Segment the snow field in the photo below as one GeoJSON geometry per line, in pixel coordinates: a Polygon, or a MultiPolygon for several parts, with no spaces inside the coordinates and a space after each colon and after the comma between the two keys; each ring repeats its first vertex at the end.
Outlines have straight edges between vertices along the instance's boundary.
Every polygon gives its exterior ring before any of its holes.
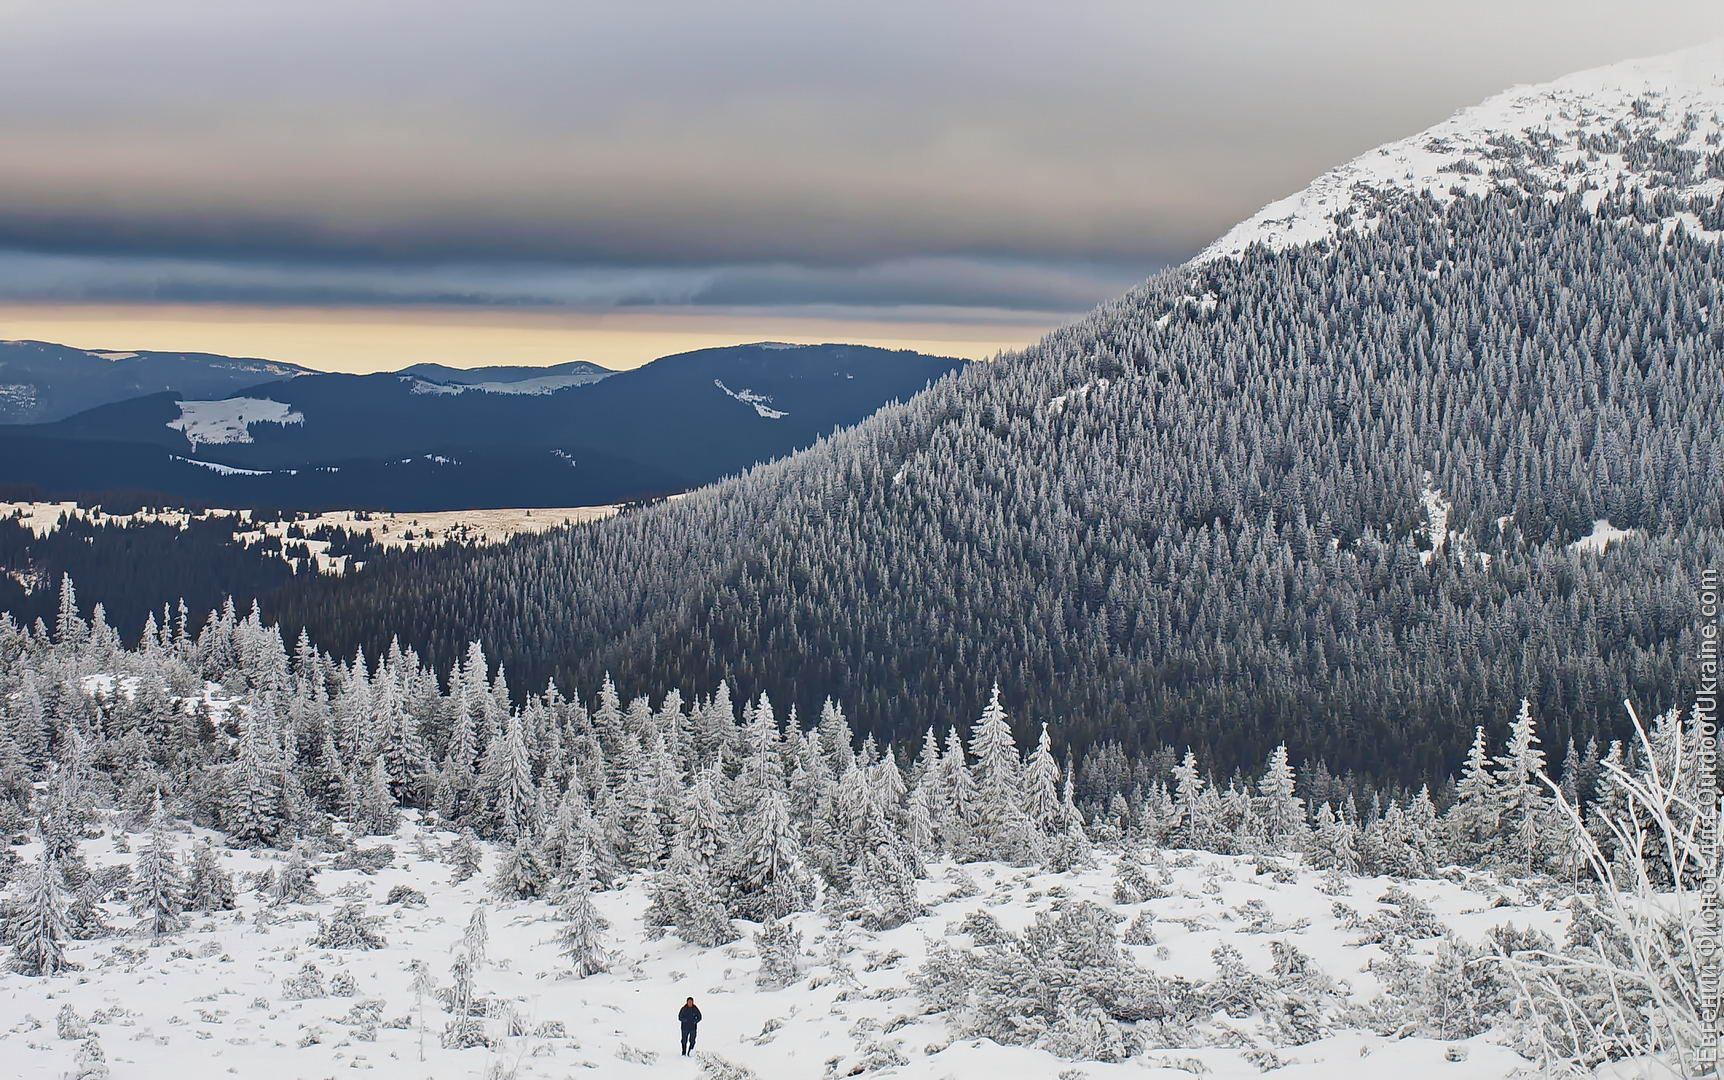
{"type": "MultiPolygon", "coordinates": [[[[917,890],[929,913],[893,931],[874,932],[846,923],[844,955],[855,985],[832,972],[828,919],[806,912],[786,919],[802,937],[802,978],[784,990],[758,990],[754,924],[738,921],[742,940],[710,950],[644,935],[647,875],[594,895],[612,957],[611,971],[576,980],[555,945],[560,922],[551,901],[498,902],[487,888],[501,849],[485,843],[482,872],[458,884],[438,855],[456,836],[410,823],[396,836],[358,840],[358,849],[389,848],[391,864],[377,872],[323,868],[315,876],[321,902],[278,906],[250,887],[249,876],[281,865],[283,852],[217,850],[239,889],[238,912],[192,916],[188,928],[154,942],[131,931],[131,914],[110,904],[117,936],[69,944],[80,970],[48,979],[0,974],[0,1050],[18,1078],[61,1076],[69,1069],[81,1041],[59,1037],[55,1018],[67,1006],[97,1035],[114,1076],[310,1078],[376,1070],[387,1076],[707,1077],[704,1059],[678,1056],[675,1011],[691,995],[705,1013],[698,1050],[769,1079],[866,1074],[924,1078],[973,1077],[1257,1076],[1250,1021],[1235,1021],[1246,1047],[1156,1050],[1118,1064],[1067,1061],[1039,1049],[951,1038],[944,1015],[926,1013],[907,981],[936,941],[968,942],[957,928],[971,914],[984,911],[1014,933],[1061,899],[1096,902],[1129,919],[1149,912],[1157,943],[1126,946],[1135,961],[1161,977],[1211,978],[1213,949],[1232,944],[1254,972],[1269,969],[1271,941],[1292,943],[1361,1004],[1380,992],[1366,965],[1384,955],[1336,916],[1337,902],[1370,916],[1392,883],[1421,898],[1452,932],[1474,943],[1508,922],[1560,936],[1567,914],[1484,875],[1455,873],[1456,880],[1351,879],[1342,895],[1324,893],[1319,874],[1283,861],[1281,872],[1259,873],[1254,858],[1165,851],[1164,897],[1139,904],[1113,903],[1113,854],[1089,869],[1061,874],[988,863],[936,864],[917,890]],[[424,1059],[409,962],[422,960],[442,988],[475,908],[485,907],[489,938],[474,990],[518,1017],[484,1022],[496,1045],[456,1051],[438,1045],[448,1013],[436,999],[424,1000],[424,1059]],[[362,901],[388,943],[380,950],[332,950],[311,945],[319,923],[348,898],[362,901]],[[309,962],[319,969],[326,994],[293,1001],[283,991],[309,962]],[[398,885],[423,893],[424,906],[384,903],[398,885]],[[344,976],[352,980],[351,994],[329,993],[344,976]]],[[[1283,1077],[1506,1077],[1528,1063],[1488,1035],[1452,1043],[1343,1030],[1310,1044],[1272,1049],[1283,1077]]],[[[131,863],[109,833],[82,846],[91,867],[131,863]]],[[[1435,938],[1413,943],[1418,958],[1434,956],[1435,938]]],[[[174,838],[183,859],[193,844],[180,832],[174,838]]]]}

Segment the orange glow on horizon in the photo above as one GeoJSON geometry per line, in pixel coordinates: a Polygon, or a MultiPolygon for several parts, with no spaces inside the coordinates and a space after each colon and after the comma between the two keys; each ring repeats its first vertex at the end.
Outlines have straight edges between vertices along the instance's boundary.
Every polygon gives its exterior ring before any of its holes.
{"type": "Polygon", "coordinates": [[[965,312],[906,321],[661,308],[593,313],[511,309],[375,308],[353,309],[162,305],[0,305],[0,338],[41,340],[86,349],[185,351],[267,358],[322,370],[359,373],[393,370],[421,361],[466,367],[500,364],[543,365],[581,359],[620,369],[636,367],[658,357],[699,348],[766,340],[806,343],[843,342],[981,359],[1030,344],[1064,319],[1054,314],[1001,313],[997,321],[982,321],[965,312]]]}

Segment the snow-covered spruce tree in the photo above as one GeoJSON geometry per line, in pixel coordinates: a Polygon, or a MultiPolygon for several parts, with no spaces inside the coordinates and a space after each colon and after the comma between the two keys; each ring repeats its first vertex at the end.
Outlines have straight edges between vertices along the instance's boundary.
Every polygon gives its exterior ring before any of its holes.
{"type": "Polygon", "coordinates": [[[855,890],[863,905],[862,921],[872,930],[893,929],[926,913],[916,895],[916,875],[901,844],[887,844],[864,854],[860,872],[856,875],[855,890]]]}
{"type": "Polygon", "coordinates": [[[720,881],[707,867],[692,859],[683,864],[683,873],[677,877],[674,861],[669,871],[660,871],[659,879],[664,880],[669,873],[674,899],[668,928],[686,943],[705,948],[717,947],[738,940],[741,936],[732,921],[720,881]]]}
{"type": "Polygon", "coordinates": [[[491,883],[491,891],[502,900],[529,900],[543,897],[549,892],[552,882],[536,843],[527,838],[520,838],[503,856],[491,883]]]}
{"type": "Polygon", "coordinates": [[[559,949],[569,964],[575,978],[584,978],[609,970],[610,956],[603,944],[603,933],[608,925],[598,912],[592,897],[595,886],[589,862],[583,860],[574,879],[567,884],[557,898],[562,924],[558,937],[559,949]]]}
{"type": "Polygon", "coordinates": [[[1040,835],[1024,807],[1023,765],[996,685],[971,735],[970,752],[973,757],[974,795],[971,852],[975,857],[1018,863],[1030,862],[1039,852],[1040,835]]]}
{"type": "Polygon", "coordinates": [[[1287,747],[1283,742],[1272,751],[1258,785],[1261,815],[1271,849],[1278,852],[1303,850],[1309,838],[1303,802],[1295,792],[1296,778],[1288,759],[1287,747]]]}
{"type": "Polygon", "coordinates": [[[453,883],[460,883],[475,875],[480,870],[482,857],[476,838],[470,828],[463,828],[461,832],[448,848],[446,854],[446,859],[451,869],[451,879],[453,883]]]}
{"type": "Polygon", "coordinates": [[[227,781],[228,800],[223,813],[222,824],[230,839],[239,844],[269,846],[283,839],[288,827],[283,814],[284,795],[280,785],[281,762],[271,741],[272,731],[266,712],[254,705],[251,715],[243,722],[237,760],[231,768],[227,781]]]}
{"type": "Polygon", "coordinates": [[[531,759],[519,716],[511,712],[502,732],[494,737],[486,754],[480,784],[481,795],[486,806],[491,835],[507,840],[517,840],[533,827],[533,814],[537,801],[537,788],[532,776],[531,759]]]}
{"type": "Polygon", "coordinates": [[[1456,797],[1443,820],[1448,846],[1456,859],[1469,862],[1478,862],[1493,854],[1498,843],[1497,798],[1489,764],[1488,745],[1483,727],[1475,727],[1474,737],[1456,789],[1456,797]]]}
{"type": "Polygon", "coordinates": [[[462,946],[469,963],[474,969],[483,968],[488,954],[489,938],[487,912],[484,904],[476,904],[463,933],[462,946]]]}
{"type": "Polygon", "coordinates": [[[1542,779],[1546,772],[1546,758],[1539,741],[1530,701],[1523,699],[1516,717],[1512,723],[1504,753],[1495,760],[1492,788],[1495,803],[1493,816],[1502,835],[1500,843],[1503,856],[1518,866],[1534,870],[1546,869],[1555,851],[1551,845],[1559,834],[1559,823],[1552,815],[1553,805],[1542,779]]]}
{"type": "Polygon", "coordinates": [[[18,892],[12,904],[14,914],[8,932],[12,942],[11,968],[20,974],[34,976],[50,976],[74,967],[65,955],[65,942],[68,936],[68,916],[66,899],[61,889],[59,871],[45,847],[34,869],[20,879],[18,892]]]}
{"type": "Polygon", "coordinates": [[[315,903],[322,898],[315,885],[315,871],[302,845],[296,845],[276,872],[270,901],[277,905],[315,903]]]}
{"type": "Polygon", "coordinates": [[[803,864],[799,837],[789,815],[787,799],[782,789],[768,788],[754,801],[750,817],[743,822],[741,834],[733,848],[728,875],[730,884],[729,899],[732,912],[738,917],[760,921],[773,916],[782,917],[794,911],[806,910],[813,897],[812,883],[803,864]]]}
{"type": "Polygon", "coordinates": [[[754,942],[759,959],[759,966],[756,977],[756,985],[763,989],[776,990],[788,987],[800,980],[803,971],[801,956],[802,937],[789,922],[775,918],[769,918],[754,935],[754,942]]]}
{"type": "Polygon", "coordinates": [[[158,794],[152,817],[147,845],[135,861],[131,897],[134,913],[139,917],[139,931],[152,938],[176,931],[180,926],[185,900],[180,870],[167,829],[158,794]]]}
{"type": "Polygon", "coordinates": [[[80,1045],[73,1064],[73,1069],[67,1076],[69,1080],[110,1080],[111,1074],[97,1036],[91,1033],[80,1045]]]}
{"type": "MultiPolygon", "coordinates": [[[[1092,903],[1065,901],[1040,913],[1022,934],[999,933],[990,943],[970,950],[938,944],[911,978],[912,989],[930,1010],[947,1013],[949,1026],[962,1037],[983,1037],[1007,1044],[1035,1044],[1055,1052],[1110,1052],[1111,1036],[1096,1042],[1098,1016],[1118,1025],[1157,1016],[1178,1023],[1192,1018],[1178,998],[1148,972],[1136,967],[1119,943],[1115,929],[1118,915],[1092,903]]],[[[1122,1039],[1117,1050],[1123,1055],[1127,1046],[1122,1039]]]]}

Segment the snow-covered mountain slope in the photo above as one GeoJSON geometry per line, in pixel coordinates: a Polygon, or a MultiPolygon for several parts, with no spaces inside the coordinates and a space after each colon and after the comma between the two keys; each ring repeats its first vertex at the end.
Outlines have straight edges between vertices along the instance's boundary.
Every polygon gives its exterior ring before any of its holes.
{"type": "MultiPolygon", "coordinates": [[[[1322,240],[1343,229],[1371,228],[1383,212],[1410,194],[1427,192],[1438,200],[1508,188],[1557,198],[1579,191],[1594,209],[1612,188],[1689,200],[1724,195],[1724,39],[1653,58],[1627,61],[1562,77],[1546,84],[1516,87],[1460,112],[1424,132],[1377,148],[1320,176],[1302,191],[1268,205],[1205,249],[1196,261],[1236,255],[1255,242],[1278,248],[1322,240]]],[[[1691,213],[1672,207],[1659,210],[1657,222],[1667,228],[1680,219],[1690,231],[1702,231],[1691,213]]],[[[1724,235],[1715,228],[1706,234],[1716,239],[1724,235]]]]}

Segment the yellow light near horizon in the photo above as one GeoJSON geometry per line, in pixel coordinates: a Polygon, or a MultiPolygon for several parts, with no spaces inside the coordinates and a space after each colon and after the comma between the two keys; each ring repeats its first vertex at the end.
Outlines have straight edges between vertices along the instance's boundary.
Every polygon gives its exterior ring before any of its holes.
{"type": "Polygon", "coordinates": [[[560,312],[512,309],[348,309],[229,306],[75,305],[0,305],[0,338],[41,340],[87,349],[184,351],[268,358],[323,370],[357,373],[393,370],[413,363],[434,362],[462,368],[496,364],[542,365],[581,359],[620,369],[635,367],[661,356],[701,348],[766,340],[800,343],[842,342],[982,359],[1032,343],[1060,320],[1058,316],[1007,315],[996,321],[930,318],[908,321],[658,308],[604,313],[560,312]]]}

